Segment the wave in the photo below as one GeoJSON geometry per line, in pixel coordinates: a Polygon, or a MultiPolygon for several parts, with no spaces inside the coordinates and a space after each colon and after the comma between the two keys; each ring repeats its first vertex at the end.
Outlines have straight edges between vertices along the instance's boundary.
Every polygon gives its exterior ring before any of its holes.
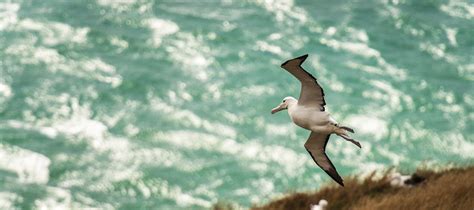
{"type": "Polygon", "coordinates": [[[180,30],[178,25],[175,23],[169,20],[164,20],[155,18],[151,18],[144,21],[153,33],[151,41],[152,43],[155,47],[159,47],[161,45],[162,39],[163,37],[177,33],[180,30]]]}
{"type": "Polygon", "coordinates": [[[96,80],[102,82],[110,84],[113,88],[121,85],[122,79],[120,75],[116,73],[116,67],[106,63],[99,58],[95,58],[83,60],[78,60],[69,58],[62,55],[54,48],[40,47],[33,47],[28,44],[19,44],[17,45],[13,45],[7,48],[5,52],[8,55],[13,57],[20,58],[20,62],[23,64],[31,64],[38,65],[43,64],[47,65],[47,69],[53,73],[59,72],[80,78],[96,80]]]}
{"type": "Polygon", "coordinates": [[[23,183],[29,183],[44,184],[48,182],[49,178],[49,170],[48,168],[51,163],[50,159],[43,155],[29,150],[14,146],[2,144],[0,144],[0,168],[4,170],[10,171],[16,174],[18,182],[23,183]]]}
{"type": "Polygon", "coordinates": [[[20,4],[16,3],[0,3],[0,31],[2,31],[14,24],[18,21],[18,12],[20,8],[20,4]]]}

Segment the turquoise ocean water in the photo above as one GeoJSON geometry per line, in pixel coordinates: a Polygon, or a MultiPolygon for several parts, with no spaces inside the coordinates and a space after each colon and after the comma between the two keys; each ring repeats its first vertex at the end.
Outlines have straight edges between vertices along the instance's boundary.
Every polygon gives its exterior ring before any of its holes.
{"type": "Polygon", "coordinates": [[[288,95],[299,96],[299,83],[279,66],[284,60],[308,53],[304,67],[318,79],[326,93],[327,108],[338,122],[356,129],[354,137],[363,144],[362,150],[333,135],[327,148],[328,154],[342,175],[365,174],[373,170],[394,166],[410,171],[421,165],[470,164],[474,158],[474,2],[470,0],[350,0],[346,1],[272,0],[205,0],[0,0],[0,209],[80,209],[91,207],[102,209],[204,209],[219,201],[226,201],[245,207],[294,191],[312,190],[332,180],[313,163],[303,146],[309,132],[292,125],[285,111],[272,116],[269,111],[288,95]]]}

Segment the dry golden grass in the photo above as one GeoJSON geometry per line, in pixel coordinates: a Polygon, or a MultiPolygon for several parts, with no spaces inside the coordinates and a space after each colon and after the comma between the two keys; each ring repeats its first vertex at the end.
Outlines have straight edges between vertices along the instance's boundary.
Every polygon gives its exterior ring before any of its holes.
{"type": "Polygon", "coordinates": [[[274,201],[262,206],[253,207],[254,210],[288,210],[309,209],[311,204],[317,204],[319,200],[324,199],[328,201],[327,209],[347,209],[362,210],[385,209],[401,209],[405,210],[414,209],[420,210],[427,209],[431,210],[438,209],[474,210],[474,167],[450,169],[438,172],[427,170],[419,170],[415,173],[427,179],[425,181],[413,187],[391,187],[388,180],[389,179],[387,173],[381,179],[375,180],[370,176],[363,181],[359,181],[354,178],[348,178],[345,182],[345,187],[327,186],[316,192],[302,193],[295,193],[274,201]]]}

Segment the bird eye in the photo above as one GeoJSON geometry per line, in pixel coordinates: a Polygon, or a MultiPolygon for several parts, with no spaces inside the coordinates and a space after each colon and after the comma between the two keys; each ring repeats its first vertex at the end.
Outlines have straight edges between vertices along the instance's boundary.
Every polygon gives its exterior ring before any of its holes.
{"type": "Polygon", "coordinates": [[[284,104],[286,100],[283,100],[283,102],[284,104]]]}

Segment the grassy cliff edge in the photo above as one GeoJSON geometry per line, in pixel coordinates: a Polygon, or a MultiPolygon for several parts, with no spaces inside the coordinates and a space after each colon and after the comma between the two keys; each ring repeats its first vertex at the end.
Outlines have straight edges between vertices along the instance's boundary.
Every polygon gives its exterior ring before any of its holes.
{"type": "MultiPolygon", "coordinates": [[[[362,210],[385,209],[445,209],[474,210],[474,166],[467,167],[446,169],[437,171],[426,169],[417,169],[416,174],[424,178],[424,181],[414,186],[408,187],[395,187],[390,184],[391,175],[387,172],[380,178],[375,178],[374,175],[369,176],[362,180],[351,177],[345,179],[345,187],[336,186],[332,184],[324,187],[315,192],[301,192],[289,194],[263,205],[254,206],[250,209],[257,210],[285,210],[289,209],[294,210],[302,209],[309,210],[311,205],[315,205],[322,199],[328,200],[327,210],[334,209],[347,209],[362,210]]],[[[228,209],[232,206],[217,204],[213,209],[228,209]]]]}

